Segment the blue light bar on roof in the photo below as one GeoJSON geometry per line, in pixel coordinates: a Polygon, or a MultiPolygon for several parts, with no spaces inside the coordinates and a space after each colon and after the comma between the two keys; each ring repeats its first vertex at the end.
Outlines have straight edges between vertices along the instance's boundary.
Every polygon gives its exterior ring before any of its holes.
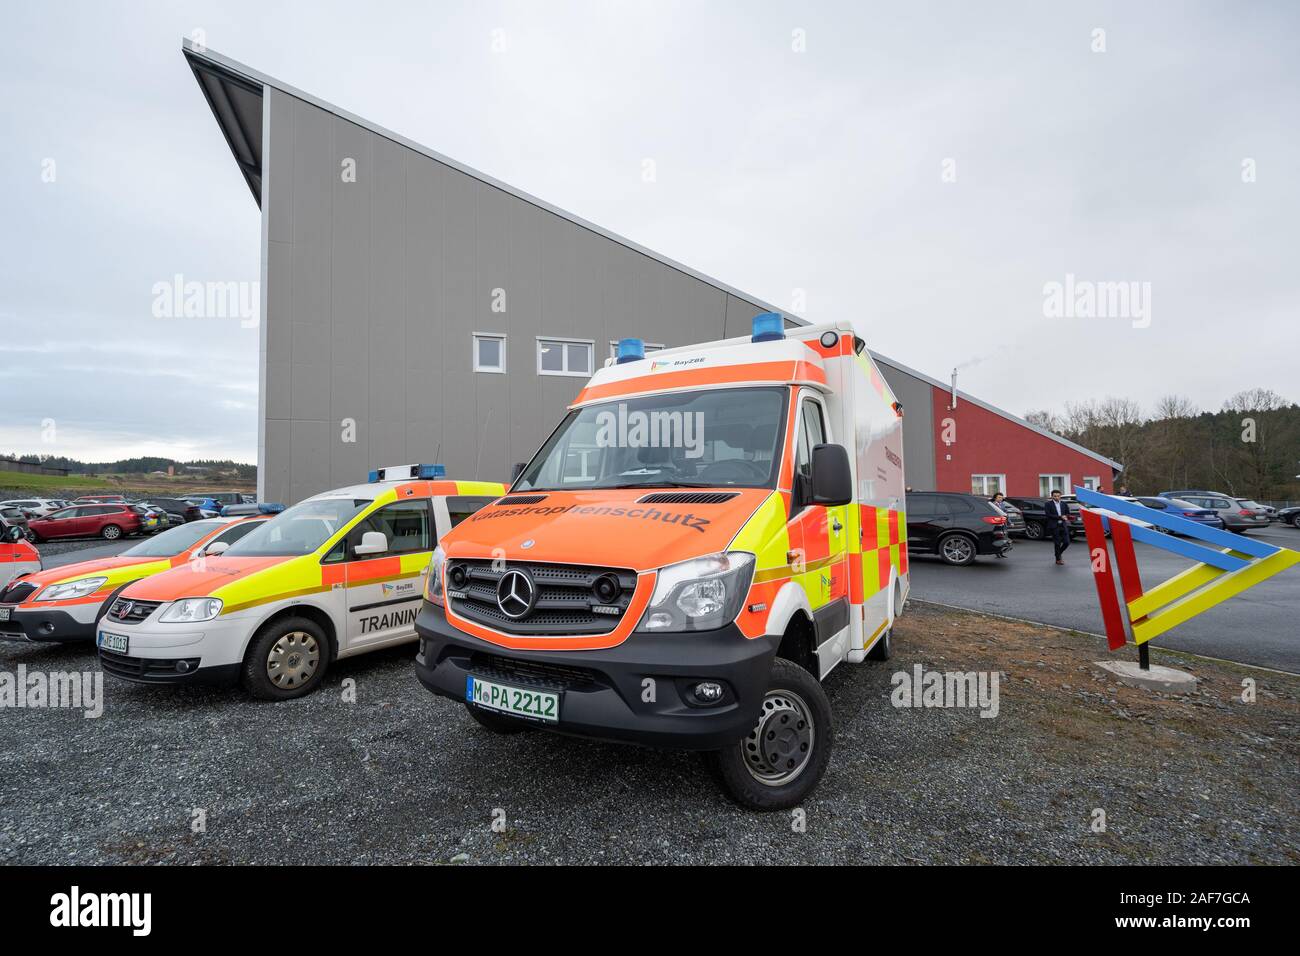
{"type": "Polygon", "coordinates": [[[780,313],[772,312],[767,312],[754,315],[752,329],[752,342],[774,341],[784,339],[784,322],[780,313]]]}
{"type": "Polygon", "coordinates": [[[645,358],[645,348],[643,340],[636,338],[623,338],[618,341],[616,364],[623,364],[628,362],[640,360],[645,358]]]}
{"type": "Polygon", "coordinates": [[[370,471],[368,477],[369,482],[401,480],[428,480],[444,478],[446,474],[445,466],[441,464],[412,464],[400,466],[391,466],[370,471]]]}

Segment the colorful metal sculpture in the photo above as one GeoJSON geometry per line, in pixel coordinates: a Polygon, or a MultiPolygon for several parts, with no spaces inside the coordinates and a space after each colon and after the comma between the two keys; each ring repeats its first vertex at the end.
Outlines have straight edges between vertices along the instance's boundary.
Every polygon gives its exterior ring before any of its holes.
{"type": "Polygon", "coordinates": [[[1300,552],[1281,548],[1109,495],[1076,486],[1075,493],[1081,504],[1138,520],[1196,540],[1188,541],[1118,519],[1108,519],[1085,507],[1082,516],[1107,638],[1111,651],[1125,645],[1129,632],[1146,662],[1146,642],[1300,561],[1300,552]],[[1198,563],[1151,589],[1143,588],[1133,545],[1135,540],[1193,560],[1198,563]],[[1112,549],[1108,549],[1105,532],[1109,523],[1112,549]],[[1115,580],[1117,571],[1122,600],[1117,596],[1115,580]]]}

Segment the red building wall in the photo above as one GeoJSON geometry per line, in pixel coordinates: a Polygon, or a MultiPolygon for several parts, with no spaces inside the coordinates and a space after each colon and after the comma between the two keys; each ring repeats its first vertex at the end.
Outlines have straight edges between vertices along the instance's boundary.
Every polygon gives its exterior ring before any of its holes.
{"type": "Polygon", "coordinates": [[[1100,477],[1100,491],[1112,492],[1112,473],[1110,464],[1073,449],[975,404],[959,399],[957,408],[950,411],[951,393],[941,388],[932,388],[932,403],[934,424],[936,490],[970,493],[972,474],[1002,474],[1006,476],[1006,493],[1015,496],[1038,496],[1040,474],[1067,474],[1072,485],[1082,485],[1084,476],[1100,477]],[[951,445],[944,442],[945,437],[953,439],[951,445]]]}

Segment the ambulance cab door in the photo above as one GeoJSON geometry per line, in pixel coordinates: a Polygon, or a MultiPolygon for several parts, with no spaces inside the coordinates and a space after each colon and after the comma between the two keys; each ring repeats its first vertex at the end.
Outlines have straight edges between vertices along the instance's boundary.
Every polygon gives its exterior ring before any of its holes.
{"type": "Polygon", "coordinates": [[[812,610],[821,674],[826,673],[849,649],[848,527],[847,506],[828,507],[811,503],[811,450],[817,445],[833,441],[824,404],[813,390],[802,390],[799,397],[792,497],[792,515],[787,529],[791,547],[801,552],[802,568],[796,565],[794,578],[802,584],[812,610]]]}
{"type": "Polygon", "coordinates": [[[347,608],[346,649],[351,650],[414,636],[414,623],[422,598],[424,578],[432,553],[435,537],[429,498],[409,498],[380,507],[354,526],[347,535],[344,574],[347,608]],[[357,552],[366,532],[379,532],[385,536],[387,549],[381,553],[367,554],[357,552]]]}

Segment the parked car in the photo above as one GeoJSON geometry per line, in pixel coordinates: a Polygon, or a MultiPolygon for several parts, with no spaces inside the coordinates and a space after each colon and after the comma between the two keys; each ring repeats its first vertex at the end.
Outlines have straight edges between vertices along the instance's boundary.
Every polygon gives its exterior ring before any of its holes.
{"type": "MultiPolygon", "coordinates": [[[[164,530],[174,525],[165,509],[158,506],[147,503],[139,502],[137,505],[147,510],[156,520],[155,526],[152,528],[151,533],[155,533],[164,530]]],[[[182,520],[175,523],[180,524],[185,522],[182,520]]]]}
{"type": "MultiPolygon", "coordinates": [[[[1022,511],[1025,523],[1025,536],[1031,540],[1042,540],[1046,538],[1046,514],[1045,507],[1047,498],[1039,497],[1010,497],[1006,499],[1022,511]]],[[[1063,496],[1063,500],[1071,506],[1071,512],[1069,518],[1069,529],[1072,536],[1085,534],[1079,504],[1073,496],[1063,496]]]]}
{"type": "Polygon", "coordinates": [[[19,508],[29,517],[43,517],[67,505],[58,499],[36,498],[27,498],[25,499],[14,499],[6,501],[0,501],[0,508],[19,508]]]}
{"type": "Polygon", "coordinates": [[[183,499],[164,497],[150,497],[139,502],[139,504],[159,507],[167,513],[170,524],[176,524],[200,520],[203,516],[199,507],[183,499]]]}
{"type": "Polygon", "coordinates": [[[1282,523],[1287,523],[1300,530],[1300,506],[1281,508],[1277,513],[1277,520],[1282,523]]]}
{"type": "Polygon", "coordinates": [[[1226,526],[1216,510],[1200,507],[1190,502],[1175,498],[1155,496],[1153,497],[1132,497],[1125,499],[1153,509],[1168,512],[1208,526],[1221,529],[1226,526]]]}
{"type": "Polygon", "coordinates": [[[115,540],[125,535],[139,534],[154,527],[157,520],[139,505],[107,504],[76,505],[43,518],[33,519],[28,524],[37,542],[58,538],[101,536],[107,540],[115,540]]]}
{"type": "Polygon", "coordinates": [[[1026,526],[1023,511],[1006,499],[999,503],[990,501],[1007,516],[1007,530],[1009,535],[1013,537],[1022,537],[1026,535],[1026,526]]]}
{"type": "Polygon", "coordinates": [[[210,499],[220,505],[235,505],[253,503],[255,496],[232,491],[222,492],[204,492],[196,493],[195,497],[210,499]]]}
{"type": "Polygon", "coordinates": [[[184,499],[199,508],[203,518],[208,518],[220,516],[222,505],[210,498],[194,496],[184,499]]]}
{"type": "Polygon", "coordinates": [[[1236,499],[1246,507],[1265,517],[1271,522],[1276,519],[1276,510],[1270,506],[1259,503],[1251,499],[1236,499]]]}
{"type": "Polygon", "coordinates": [[[1249,499],[1241,499],[1222,493],[1191,490],[1174,492],[1170,491],[1162,492],[1160,496],[1175,498],[1188,502],[1198,507],[1214,510],[1223,521],[1226,530],[1241,533],[1254,529],[1268,527],[1270,523],[1268,516],[1251,508],[1249,499]]]}
{"type": "Polygon", "coordinates": [[[1007,532],[1007,517],[999,508],[981,496],[959,493],[913,492],[906,495],[906,516],[908,554],[936,554],[950,565],[970,565],[978,554],[1004,556],[1013,546],[1007,532]]]}

